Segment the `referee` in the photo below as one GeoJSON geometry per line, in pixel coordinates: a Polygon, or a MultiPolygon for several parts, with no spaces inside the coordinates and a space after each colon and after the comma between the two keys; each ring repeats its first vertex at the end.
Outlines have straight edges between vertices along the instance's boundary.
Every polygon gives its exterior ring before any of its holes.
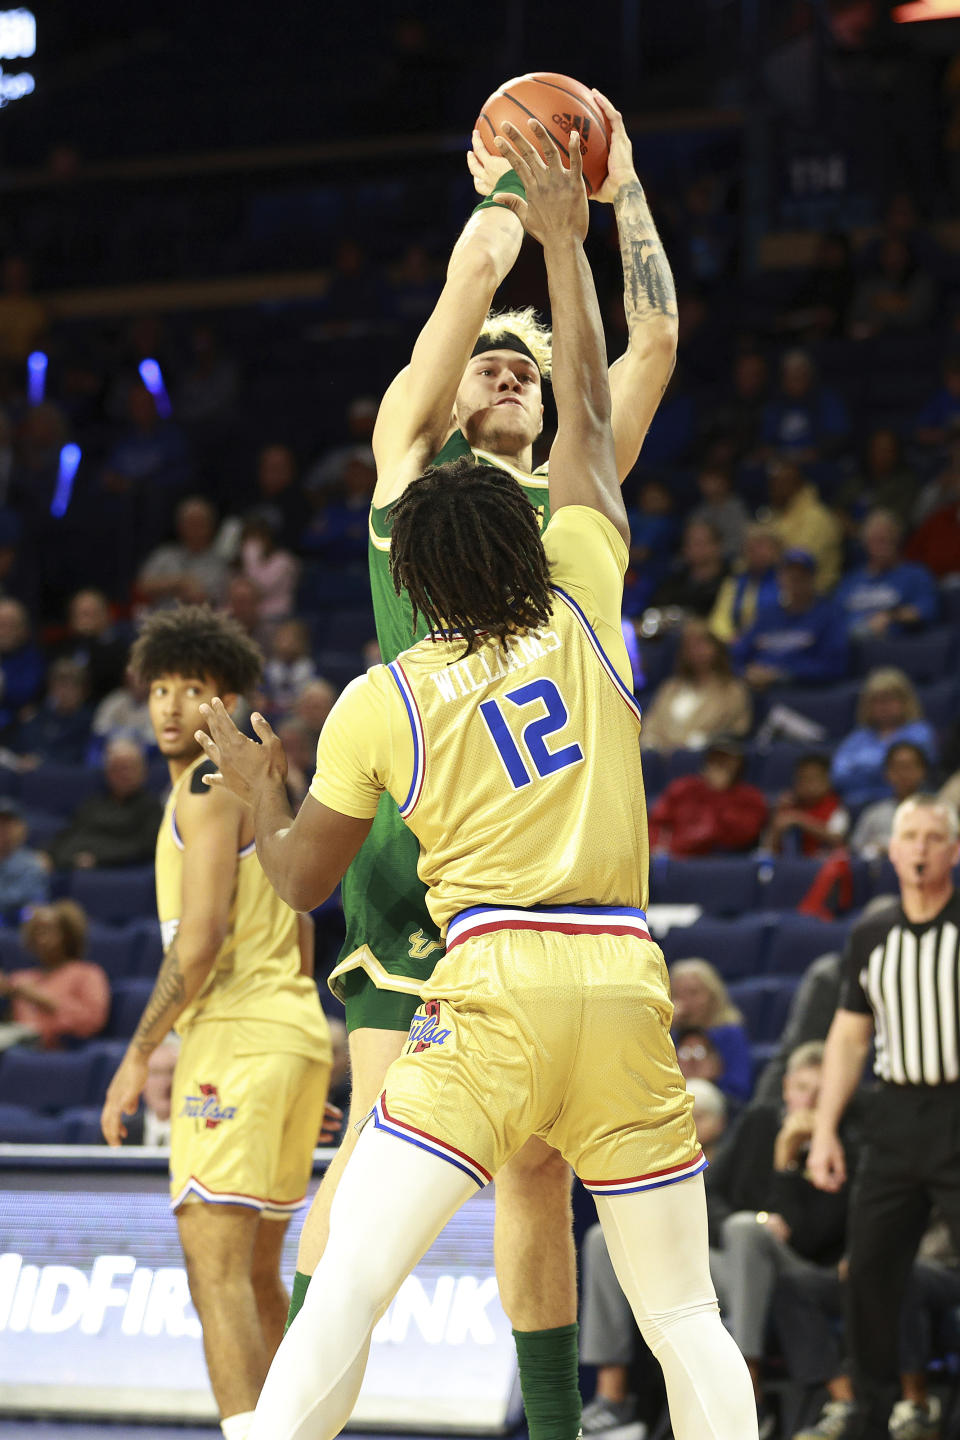
{"type": "Polygon", "coordinates": [[[933,1204],[939,1205],[960,1247],[960,901],[951,873],[960,856],[957,812],[932,797],[914,796],[896,809],[889,852],[900,886],[900,903],[855,925],[849,939],[838,1008],[826,1041],[820,1098],[808,1162],[810,1177],[822,1189],[835,1192],[846,1179],[844,1150],[838,1137],[838,1123],[860,1080],[871,1042],[875,1038],[875,1072],[880,1083],[869,1097],[863,1152],[850,1203],[847,1337],[857,1403],[839,1440],[887,1440],[889,1410],[898,1393],[898,1320],[909,1271],[933,1204]]]}

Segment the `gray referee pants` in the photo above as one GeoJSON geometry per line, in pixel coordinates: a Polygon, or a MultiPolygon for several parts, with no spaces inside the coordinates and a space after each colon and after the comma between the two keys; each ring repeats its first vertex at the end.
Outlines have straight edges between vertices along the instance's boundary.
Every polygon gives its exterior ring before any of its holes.
{"type": "MultiPolygon", "coordinates": [[[[581,1249],[581,1298],[580,1341],[581,1363],[594,1366],[621,1365],[629,1366],[634,1358],[637,1335],[637,1326],[629,1304],[624,1295],[611,1263],[601,1226],[595,1223],[585,1234],[581,1249]]],[[[720,1281],[724,1257],[711,1247],[710,1254],[711,1276],[723,1310],[724,1292],[720,1281]]]]}

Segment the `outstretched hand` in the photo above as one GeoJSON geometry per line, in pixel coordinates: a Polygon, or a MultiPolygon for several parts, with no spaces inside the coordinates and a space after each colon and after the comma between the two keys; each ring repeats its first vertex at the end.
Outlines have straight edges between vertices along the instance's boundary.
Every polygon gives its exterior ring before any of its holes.
{"type": "Polygon", "coordinates": [[[474,128],[471,139],[472,148],[467,153],[467,162],[477,193],[485,197],[490,194],[496,183],[511,166],[509,160],[489,150],[478,130],[474,128]]]}
{"type": "Polygon", "coordinates": [[[243,735],[234,723],[221,700],[216,697],[210,705],[204,704],[199,707],[209,726],[209,733],[199,729],[194,735],[208,757],[217,767],[217,774],[203,776],[204,783],[212,787],[223,786],[248,805],[252,805],[258,791],[270,783],[284,784],[287,772],[286,756],[281,742],[260,712],[253,712],[251,723],[260,743],[243,735]]]}
{"type": "Polygon", "coordinates": [[[560,152],[548,131],[532,117],[527,123],[543,153],[543,157],[517,127],[508,122],[503,124],[504,136],[496,136],[495,143],[500,153],[517,173],[525,188],[526,200],[512,194],[499,194],[494,197],[496,202],[512,210],[521,220],[526,231],[543,244],[549,239],[568,234],[581,242],[586,235],[589,223],[587,195],[582,173],[582,159],[579,133],[571,131],[569,137],[569,167],[564,165],[560,152]]]}

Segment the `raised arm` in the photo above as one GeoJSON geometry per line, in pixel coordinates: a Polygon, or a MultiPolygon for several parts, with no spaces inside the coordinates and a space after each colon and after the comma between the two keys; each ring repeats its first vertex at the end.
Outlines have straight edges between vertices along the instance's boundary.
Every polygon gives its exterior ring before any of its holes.
{"type": "Polygon", "coordinates": [[[526,228],[543,246],[550,294],[553,341],[552,377],[558,420],[549,466],[552,511],[570,505],[591,506],[606,515],[629,543],[629,531],[617,474],[611,425],[611,401],[602,325],[593,277],[582,246],[589,220],[578,134],[571,131],[568,169],[545,129],[532,120],[528,123],[547,160],[542,160],[528,139],[511,124],[504,127],[509,140],[497,139],[502,154],[509,156],[526,189],[526,201],[504,197],[502,204],[515,204],[526,228]]]}
{"type": "Polygon", "coordinates": [[[628,336],[628,348],[610,368],[612,419],[618,474],[622,484],[636,463],[644,438],[675,367],[678,333],[678,312],[672,273],[633,163],[632,147],[621,115],[605,96],[594,89],[594,96],[612,125],[612,136],[607,179],[593,199],[614,204],[624,274],[624,305],[628,336]]]}
{"type": "Polygon", "coordinates": [[[415,344],[409,365],[394,379],[381,402],[372,440],[378,475],[373,504],[383,507],[395,501],[441,448],[450,431],[453,408],[460,380],[498,287],[512,268],[521,247],[523,228],[517,217],[506,208],[494,204],[473,214],[453,248],[442,293],[415,344]]]}

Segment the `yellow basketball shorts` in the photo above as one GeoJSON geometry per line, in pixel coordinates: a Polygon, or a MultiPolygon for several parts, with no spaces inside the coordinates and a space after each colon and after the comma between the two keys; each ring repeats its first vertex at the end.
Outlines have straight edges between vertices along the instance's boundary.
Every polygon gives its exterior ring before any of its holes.
{"type": "Polygon", "coordinates": [[[189,1202],[238,1205],[258,1210],[267,1218],[285,1219],[303,1205],[312,1169],[313,1152],[318,1140],[330,1076],[329,1058],[290,1053],[291,1026],[238,1020],[199,1023],[189,1029],[183,1040],[173,1079],[170,1170],[171,1204],[174,1210],[189,1202]]]}
{"type": "Polygon", "coordinates": [[[532,1133],[542,1137],[566,1158],[589,1191],[606,1196],[659,1187],[699,1174],[707,1166],[696,1137],[692,1109],[670,1035],[672,1008],[662,952],[649,938],[642,911],[576,908],[516,911],[477,907],[449,925],[446,952],[426,986],[403,1053],[388,1071],[383,1092],[370,1117],[378,1128],[418,1145],[457,1166],[483,1186],[532,1133]]]}

